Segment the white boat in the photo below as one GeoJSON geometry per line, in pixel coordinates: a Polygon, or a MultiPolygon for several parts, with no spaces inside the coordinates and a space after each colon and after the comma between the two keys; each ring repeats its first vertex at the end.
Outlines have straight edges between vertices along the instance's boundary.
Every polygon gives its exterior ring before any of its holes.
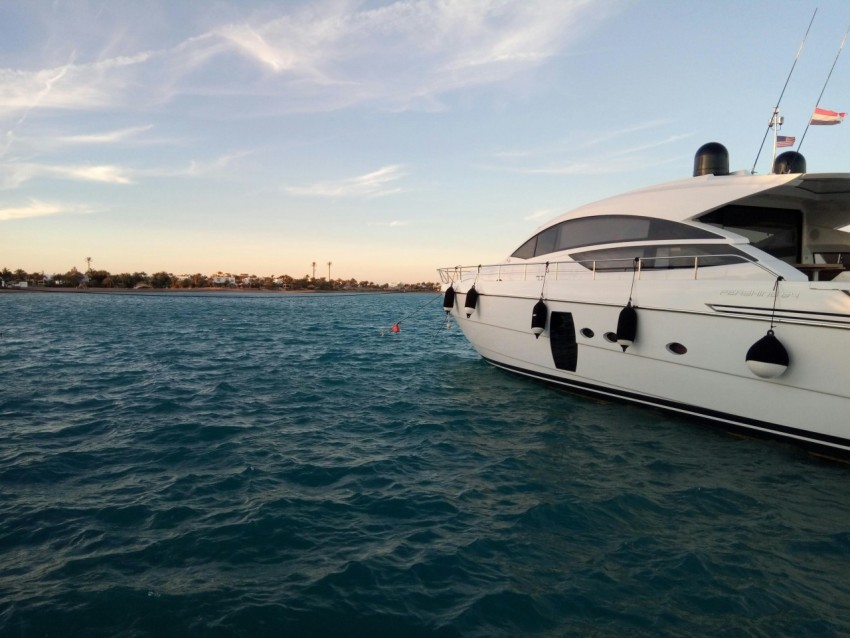
{"type": "Polygon", "coordinates": [[[584,393],[629,401],[706,419],[716,424],[789,439],[844,457],[850,450],[850,233],[840,230],[850,225],[850,173],[807,173],[803,156],[790,150],[777,157],[772,174],[756,175],[747,171],[729,172],[728,154],[722,144],[708,143],[696,153],[693,177],[639,190],[593,203],[554,218],[525,240],[500,264],[439,269],[445,293],[444,304],[473,346],[484,359],[499,368],[584,393]]]}

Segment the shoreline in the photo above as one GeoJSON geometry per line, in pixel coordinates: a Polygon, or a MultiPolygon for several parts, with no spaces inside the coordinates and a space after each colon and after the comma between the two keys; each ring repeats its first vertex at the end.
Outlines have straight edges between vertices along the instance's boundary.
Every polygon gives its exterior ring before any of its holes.
{"type": "Polygon", "coordinates": [[[138,294],[142,295],[165,294],[195,294],[199,295],[220,293],[229,294],[267,294],[271,295],[284,294],[404,294],[412,292],[420,292],[431,293],[435,291],[381,290],[280,290],[217,288],[212,287],[202,288],[144,288],[134,289],[50,287],[28,287],[26,288],[0,288],[0,294],[7,293],[61,293],[84,294],[138,294]]]}

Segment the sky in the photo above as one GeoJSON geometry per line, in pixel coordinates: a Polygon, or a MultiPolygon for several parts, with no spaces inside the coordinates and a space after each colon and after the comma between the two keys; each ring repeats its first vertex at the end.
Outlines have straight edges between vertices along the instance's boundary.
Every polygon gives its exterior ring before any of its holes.
{"type": "MultiPolygon", "coordinates": [[[[384,282],[438,281],[437,267],[495,263],[511,253],[550,216],[619,192],[691,175],[695,150],[714,140],[729,148],[731,169],[752,169],[774,107],[781,98],[782,134],[801,138],[814,106],[850,112],[850,51],[839,49],[850,23],[847,0],[403,0],[393,1],[319,0],[0,0],[0,267],[52,274],[85,267],[112,272],[231,273],[304,276],[316,265],[316,276],[384,282]]],[[[838,126],[809,128],[802,147],[810,172],[850,172],[850,120],[838,126]]],[[[755,172],[768,173],[772,148],[764,147],[755,172]]]]}

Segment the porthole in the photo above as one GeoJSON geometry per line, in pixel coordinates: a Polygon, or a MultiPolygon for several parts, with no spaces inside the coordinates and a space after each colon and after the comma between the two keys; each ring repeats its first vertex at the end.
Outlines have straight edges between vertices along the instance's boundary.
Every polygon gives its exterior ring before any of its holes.
{"type": "Polygon", "coordinates": [[[610,343],[616,343],[617,341],[617,337],[616,333],[612,332],[606,332],[604,335],[604,339],[610,343]]]}
{"type": "Polygon", "coordinates": [[[581,328],[580,332],[582,336],[589,339],[594,337],[595,334],[593,330],[589,328],[581,328]]]}
{"type": "Polygon", "coordinates": [[[683,344],[676,342],[668,343],[666,347],[669,352],[676,355],[683,355],[687,353],[687,348],[683,344]]]}

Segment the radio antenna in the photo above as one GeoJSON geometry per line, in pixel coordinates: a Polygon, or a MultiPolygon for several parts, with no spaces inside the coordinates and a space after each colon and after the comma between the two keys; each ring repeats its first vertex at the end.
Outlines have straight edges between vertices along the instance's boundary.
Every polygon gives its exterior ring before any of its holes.
{"type": "MultiPolygon", "coordinates": [[[[774,114],[776,114],[797,62],[801,54],[811,27],[815,18],[817,11],[816,7],[802,41],[800,45],[778,100],[774,109],[774,114]]],[[[766,130],[761,144],[752,168],[751,173],[755,174],[755,168],[768,135],[774,122],[773,116],[766,130]]]]}
{"type": "MultiPolygon", "coordinates": [[[[817,109],[830,79],[839,57],[843,49],[849,33],[850,33],[850,26],[849,26],[845,33],[831,68],[822,89],[815,106],[815,109],[817,109]]],[[[805,129],[799,144],[797,150],[799,152],[811,123],[811,117],[805,129]]]]}

